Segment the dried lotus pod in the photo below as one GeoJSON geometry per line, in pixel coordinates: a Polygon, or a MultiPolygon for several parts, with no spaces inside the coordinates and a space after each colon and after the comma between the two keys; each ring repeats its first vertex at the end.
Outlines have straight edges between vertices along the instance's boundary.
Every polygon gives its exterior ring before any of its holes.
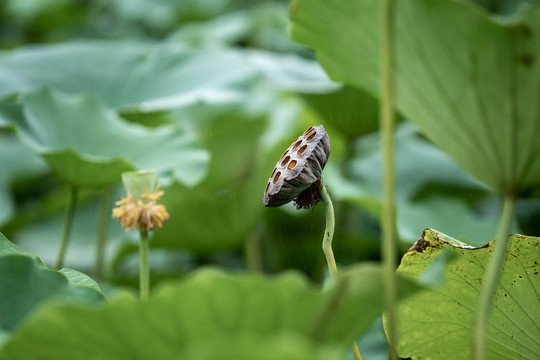
{"type": "MultiPolygon", "coordinates": [[[[330,151],[330,140],[323,126],[319,125],[308,129],[299,137],[290,146],[281,157],[271,174],[264,195],[264,205],[268,207],[274,207],[284,205],[295,199],[305,190],[315,183],[320,183],[320,177],[329,155],[330,151]]],[[[300,207],[310,207],[301,205],[300,207]]]]}

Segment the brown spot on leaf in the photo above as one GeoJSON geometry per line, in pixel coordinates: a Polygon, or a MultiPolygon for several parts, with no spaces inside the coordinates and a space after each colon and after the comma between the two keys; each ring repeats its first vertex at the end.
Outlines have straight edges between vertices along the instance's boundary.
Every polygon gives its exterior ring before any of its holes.
{"type": "Polygon", "coordinates": [[[525,24],[521,24],[519,27],[519,30],[520,28],[522,34],[527,38],[533,37],[531,36],[533,35],[532,31],[529,26],[525,24]]]}
{"type": "Polygon", "coordinates": [[[297,2],[293,2],[290,7],[289,9],[289,13],[291,17],[294,16],[299,12],[300,8],[297,2]]]}
{"type": "Polygon", "coordinates": [[[520,61],[523,65],[527,67],[531,67],[534,63],[534,58],[532,54],[522,54],[520,57],[520,61]]]}

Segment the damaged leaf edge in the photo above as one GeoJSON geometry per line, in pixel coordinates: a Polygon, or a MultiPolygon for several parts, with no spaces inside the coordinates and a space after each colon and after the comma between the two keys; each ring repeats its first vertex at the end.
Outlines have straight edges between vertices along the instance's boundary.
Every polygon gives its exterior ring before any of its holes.
{"type": "Polygon", "coordinates": [[[416,251],[421,253],[427,248],[431,246],[433,241],[436,240],[444,243],[453,247],[458,248],[470,250],[476,250],[486,248],[490,246],[491,242],[485,244],[478,247],[473,246],[460,241],[453,238],[443,233],[431,228],[426,228],[423,232],[421,236],[413,245],[407,252],[416,251]]]}

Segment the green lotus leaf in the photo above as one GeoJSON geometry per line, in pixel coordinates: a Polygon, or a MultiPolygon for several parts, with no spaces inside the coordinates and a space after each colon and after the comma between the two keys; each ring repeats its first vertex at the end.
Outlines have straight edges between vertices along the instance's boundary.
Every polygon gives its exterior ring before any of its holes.
{"type": "MultiPolygon", "coordinates": [[[[406,243],[411,244],[418,239],[418,234],[429,225],[453,234],[458,238],[473,245],[480,245],[484,243],[483,239],[493,237],[498,218],[496,213],[481,213],[463,196],[463,192],[469,197],[478,194],[485,196],[486,187],[455,165],[448,156],[422,138],[415,126],[409,123],[403,123],[398,126],[395,136],[396,158],[396,179],[397,223],[400,240],[406,243]]],[[[380,149],[380,134],[368,134],[354,143],[354,150],[350,152],[351,157],[347,164],[347,175],[341,168],[328,164],[323,175],[335,199],[346,201],[358,205],[376,217],[380,216],[381,193],[382,176],[380,171],[382,160],[380,149]]]]}
{"type": "Polygon", "coordinates": [[[0,233],[0,271],[3,275],[0,280],[0,329],[7,332],[12,331],[20,324],[23,319],[28,318],[29,314],[48,301],[53,300],[64,302],[73,302],[89,304],[100,302],[103,298],[101,291],[95,282],[86,275],[71,269],[65,269],[58,271],[48,269],[38,257],[19,248],[10,242],[0,233]]]}
{"type": "Polygon", "coordinates": [[[243,56],[251,62],[255,66],[267,83],[276,88],[284,90],[309,93],[325,93],[335,91],[341,87],[338,84],[331,82],[318,63],[295,55],[285,55],[273,53],[268,51],[252,50],[247,50],[243,52],[243,56]]]}
{"type": "Polygon", "coordinates": [[[310,106],[327,121],[333,126],[337,128],[348,140],[353,140],[354,138],[377,130],[379,125],[379,105],[375,98],[363,90],[353,86],[345,86],[333,92],[318,94],[305,94],[304,97],[310,106]]]}
{"type": "Polygon", "coordinates": [[[170,172],[178,180],[191,186],[200,181],[204,175],[209,157],[208,153],[199,147],[195,134],[174,126],[163,127],[152,129],[129,123],[121,119],[92,96],[68,95],[55,90],[45,89],[24,97],[23,103],[25,116],[24,121],[18,121],[16,126],[19,136],[36,151],[41,154],[58,174],[73,185],[82,186],[102,186],[119,182],[121,172],[136,169],[151,169],[160,172],[170,172]]]}
{"type": "Polygon", "coordinates": [[[18,179],[23,178],[29,178],[41,176],[45,174],[49,171],[45,162],[30,149],[22,144],[18,139],[13,136],[5,135],[0,135],[0,221],[0,225],[4,224],[12,218],[15,208],[11,187],[12,183],[18,179]]]}
{"type": "Polygon", "coordinates": [[[19,49],[12,52],[0,54],[0,98],[16,94],[32,92],[44,86],[52,87],[64,92],[92,94],[109,107],[129,112],[136,111],[150,112],[178,108],[201,101],[211,103],[221,103],[242,98],[248,82],[263,80],[280,89],[299,90],[310,92],[324,92],[334,90],[339,86],[331,82],[318,63],[292,55],[280,55],[265,51],[224,49],[210,46],[198,49],[180,45],[171,41],[160,45],[139,44],[123,42],[74,42],[62,44],[19,49]]]}
{"type": "MultiPolygon", "coordinates": [[[[540,184],[540,157],[536,156],[540,150],[537,91],[540,74],[540,67],[535,65],[540,57],[540,4],[535,4],[509,18],[491,16],[465,2],[444,0],[411,0],[397,2],[395,31],[396,57],[395,71],[396,85],[396,105],[399,112],[419,126],[432,141],[468,172],[499,192],[526,192],[540,184]]],[[[292,35],[294,39],[316,50],[320,62],[332,79],[361,87],[377,96],[379,91],[379,52],[381,2],[376,0],[357,1],[339,0],[321,1],[297,0],[291,5],[292,35]]]]}
{"type": "MultiPolygon", "coordinates": [[[[302,358],[294,349],[299,340],[299,348],[313,347],[320,358],[335,346],[342,355],[353,340],[368,328],[383,308],[382,272],[376,265],[362,265],[346,271],[322,291],[308,284],[297,272],[274,277],[249,274],[228,274],[212,269],[203,269],[180,281],[168,282],[156,290],[147,302],[141,302],[122,296],[97,309],[79,305],[50,304],[19,329],[0,351],[0,358],[13,360],[34,358],[75,359],[163,359],[190,358],[217,359],[228,353],[243,358],[260,350],[251,343],[252,338],[266,350],[272,343],[277,346],[277,354],[291,359],[302,358]],[[224,349],[214,344],[234,344],[234,349],[224,349]],[[289,346],[282,336],[291,336],[289,346]]],[[[415,290],[411,282],[403,281],[401,288],[405,294],[415,290]]],[[[271,360],[278,357],[267,355],[271,360]]]]}
{"type": "MultiPolygon", "coordinates": [[[[399,342],[397,348],[400,356],[410,356],[415,359],[471,359],[473,320],[483,276],[493,251],[493,242],[479,248],[469,246],[435,230],[426,229],[414,247],[403,258],[397,273],[412,279],[424,279],[436,270],[432,265],[445,256],[445,263],[440,273],[443,285],[415,294],[401,302],[398,308],[399,342]]],[[[486,349],[488,359],[537,359],[540,355],[540,313],[538,309],[540,282],[540,238],[512,234],[509,239],[506,258],[495,296],[489,320],[486,349]]]]}
{"type": "Polygon", "coordinates": [[[177,359],[200,360],[233,359],[253,360],[256,353],[256,359],[265,360],[338,360],[343,359],[344,352],[341,346],[314,344],[310,339],[295,333],[281,333],[277,335],[267,334],[263,335],[251,334],[243,334],[240,336],[220,336],[216,338],[210,339],[197,340],[187,344],[186,349],[181,352],[177,359]]]}
{"type": "Polygon", "coordinates": [[[253,66],[239,54],[232,51],[208,48],[203,50],[191,49],[172,42],[158,45],[112,41],[114,42],[73,42],[57,45],[44,45],[21,49],[0,55],[0,97],[13,94],[30,92],[47,85],[68,93],[91,93],[110,107],[123,109],[152,110],[161,110],[173,108],[202,99],[210,99],[228,97],[233,87],[251,78],[255,72],[253,66]]]}
{"type": "Polygon", "coordinates": [[[23,249],[9,241],[1,232],[0,235],[0,256],[13,255],[22,255],[27,256],[31,258],[43,267],[44,265],[40,258],[36,255],[29,252],[23,249]]]}

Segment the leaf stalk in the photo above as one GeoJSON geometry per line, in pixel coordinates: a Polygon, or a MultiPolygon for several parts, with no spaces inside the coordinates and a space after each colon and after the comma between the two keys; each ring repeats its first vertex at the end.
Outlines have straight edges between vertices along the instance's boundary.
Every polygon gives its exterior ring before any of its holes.
{"type": "MultiPolygon", "coordinates": [[[[390,345],[398,346],[396,309],[397,301],[397,281],[395,272],[397,255],[396,233],[395,186],[394,163],[394,55],[394,32],[395,0],[383,0],[381,8],[381,44],[380,63],[381,67],[380,124],[382,141],[383,167],[383,181],[382,226],[382,252],[384,285],[386,308],[386,312],[388,319],[387,337],[390,345]]],[[[395,351],[389,350],[389,359],[396,359],[395,351]]]]}
{"type": "Polygon", "coordinates": [[[149,291],[150,285],[149,278],[150,280],[149,267],[149,245],[148,230],[140,230],[140,244],[139,248],[140,264],[139,272],[140,298],[143,302],[149,299],[149,291]]]}
{"type": "MultiPolygon", "coordinates": [[[[326,222],[322,245],[323,251],[327,261],[329,272],[331,277],[335,277],[338,273],[337,265],[335,259],[332,248],[332,243],[335,227],[335,217],[333,204],[329,194],[325,186],[321,183],[320,195],[325,207],[325,212],[326,222]]],[[[350,347],[356,360],[361,360],[363,359],[355,340],[350,347]]]]}
{"type": "Polygon", "coordinates": [[[54,267],[57,269],[61,269],[64,263],[65,255],[66,254],[71,232],[73,220],[74,212],[76,207],[78,194],[78,188],[75,186],[71,186],[69,195],[68,199],[68,203],[65,214],[64,220],[63,233],[60,247],[56,262],[54,267]]]}
{"type": "Polygon", "coordinates": [[[483,279],[483,285],[480,291],[476,314],[474,321],[473,350],[474,360],[484,360],[486,357],[486,343],[488,323],[490,313],[493,299],[504,263],[509,234],[514,217],[516,205],[516,198],[512,195],[506,195],[503,199],[503,204],[496,235],[496,240],[492,242],[493,252],[483,279]]]}

